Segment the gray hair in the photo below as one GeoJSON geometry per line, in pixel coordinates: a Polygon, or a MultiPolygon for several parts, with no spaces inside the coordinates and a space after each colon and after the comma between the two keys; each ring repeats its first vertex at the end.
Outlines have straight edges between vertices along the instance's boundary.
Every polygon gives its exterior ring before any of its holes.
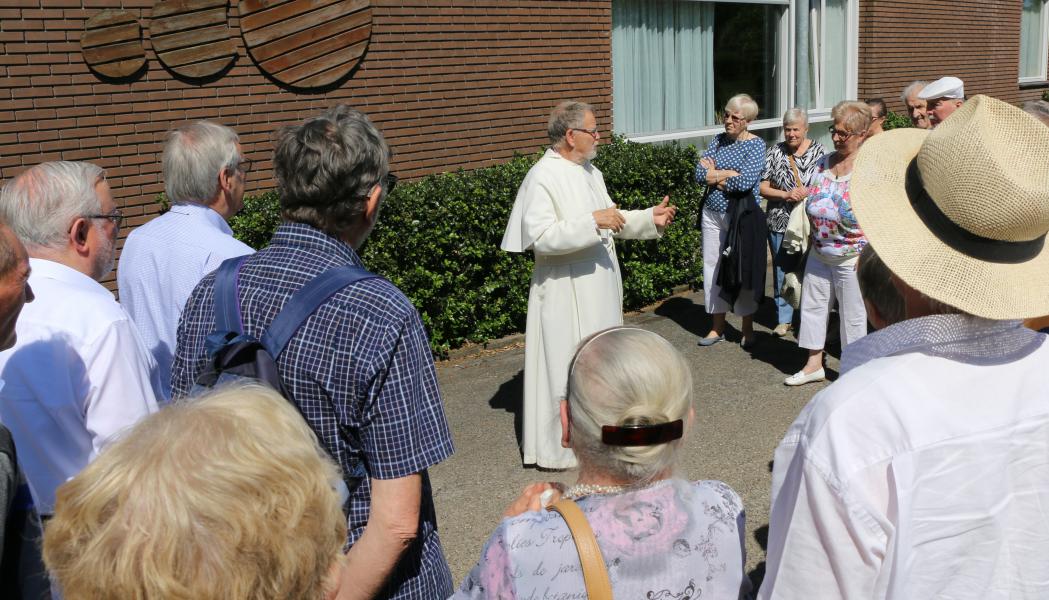
{"type": "Polygon", "coordinates": [[[740,112],[748,122],[753,120],[759,115],[759,108],[757,104],[749,94],[742,93],[733,96],[727,101],[724,110],[727,112],[740,112]]]}
{"type": "Polygon", "coordinates": [[[858,260],[857,271],[857,278],[862,297],[873,305],[883,319],[890,324],[900,322],[906,318],[905,303],[903,297],[892,281],[892,273],[876,253],[872,245],[868,243],[863,249],[858,260]]]}
{"type": "Polygon", "coordinates": [[[834,122],[842,122],[850,133],[862,133],[867,131],[870,127],[873,119],[871,109],[866,103],[858,101],[841,101],[832,108],[831,117],[834,122]]]}
{"type": "Polygon", "coordinates": [[[920,93],[928,84],[928,82],[923,80],[916,80],[904,88],[900,96],[902,103],[906,105],[910,96],[920,93]]]}
{"type": "Polygon", "coordinates": [[[585,102],[569,100],[559,103],[553,110],[548,122],[548,136],[551,143],[556,148],[561,146],[569,129],[582,128],[587,112],[594,113],[593,106],[585,102]]]}
{"type": "Polygon", "coordinates": [[[1038,119],[1044,124],[1049,125],[1049,103],[1044,100],[1035,100],[1026,102],[1023,106],[1024,111],[1038,119]]]}
{"type": "Polygon", "coordinates": [[[681,419],[688,422],[692,403],[693,386],[690,366],[671,344],[655,333],[635,328],[617,327],[599,332],[582,341],[572,363],[568,383],[568,400],[571,416],[573,449],[583,462],[602,471],[639,484],[650,482],[675,464],[678,451],[684,438],[657,445],[628,447],[604,445],[601,440],[602,425],[626,426],[666,423],[681,419]]]}
{"type": "Polygon", "coordinates": [[[56,249],[64,248],[67,242],[70,224],[77,218],[101,212],[101,205],[95,187],[104,177],[103,169],[93,164],[85,162],[58,161],[41,163],[25,171],[6,184],[0,192],[0,219],[7,223],[18,237],[26,246],[56,249]]]}
{"type": "Polygon", "coordinates": [[[209,204],[219,191],[218,175],[223,172],[230,172],[237,168],[243,159],[237,148],[239,137],[235,131],[223,125],[208,121],[199,121],[181,126],[169,132],[162,157],[165,192],[171,203],[209,204]]]}
{"type": "Polygon", "coordinates": [[[313,226],[335,237],[342,237],[353,228],[363,213],[369,193],[388,175],[391,152],[383,136],[365,114],[346,105],[338,105],[298,125],[285,127],[279,132],[274,157],[274,171],[281,197],[281,205],[284,218],[313,226]]]}
{"type": "Polygon", "coordinates": [[[784,113],[782,122],[784,126],[788,126],[791,124],[801,124],[807,127],[808,125],[808,115],[806,110],[795,107],[789,109],[784,113]]]}

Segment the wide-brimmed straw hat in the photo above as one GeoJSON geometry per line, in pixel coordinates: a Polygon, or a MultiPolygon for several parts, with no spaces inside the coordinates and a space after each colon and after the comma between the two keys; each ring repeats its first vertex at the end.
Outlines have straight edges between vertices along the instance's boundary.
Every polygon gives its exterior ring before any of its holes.
{"type": "Polygon", "coordinates": [[[859,225],[886,265],[911,287],[929,297],[975,315],[993,319],[1026,318],[1049,314],[1049,246],[1045,240],[1049,227],[1049,128],[1018,108],[992,98],[978,95],[969,100],[934,130],[897,129],[873,137],[864,143],[857,155],[850,185],[851,200],[859,225]]]}

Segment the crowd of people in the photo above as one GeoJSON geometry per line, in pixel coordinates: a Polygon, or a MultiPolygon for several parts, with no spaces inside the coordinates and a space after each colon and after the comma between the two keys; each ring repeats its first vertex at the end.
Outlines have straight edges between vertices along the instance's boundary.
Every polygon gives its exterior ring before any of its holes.
{"type": "Polygon", "coordinates": [[[601,135],[592,106],[571,100],[555,107],[547,125],[551,147],[526,176],[500,247],[535,254],[525,346],[522,459],[544,469],[578,468],[576,484],[535,483],[510,506],[458,589],[444,559],[427,469],[452,455],[453,446],[424,326],[408,299],[389,281],[367,271],[357,252],[377,224],[382,202],[396,183],[385,138],[363,113],[342,105],[278,131],[273,161],[284,220],[267,247],[257,252],[235,240],[227,221],[241,208],[249,166],[234,130],[212,122],[189,123],[170,132],[163,154],[164,184],[172,208],[128,236],[118,273],[119,303],[99,282],[114,269],[115,243],[122,219],[102,169],[89,163],[53,162],[32,166],[5,184],[0,194],[0,486],[3,534],[29,544],[2,544],[0,578],[6,597],[123,598],[744,598],[1037,598],[1049,596],[1049,443],[1048,338],[1020,320],[1049,315],[1049,104],[1033,103],[1025,111],[983,95],[966,100],[960,79],[910,84],[901,94],[914,127],[885,133],[885,101],[842,101],[831,112],[832,151],[810,137],[807,111],[791,108],[783,117],[784,141],[770,147],[748,129],[760,110],[750,95],[736,94],[724,106],[724,126],[695,165],[696,183],[706,189],[695,225],[702,230],[704,302],[712,324],[699,346],[726,341],[726,312],[742,315],[741,347],[759,344],[753,324],[771,254],[778,336],[789,335],[798,308],[798,344],[809,356],[787,386],[821,381],[829,315],[837,305],[842,350],[840,379],[815,396],[789,428],[774,455],[766,575],[758,591],[746,576],[743,501],[725,482],[686,480],[676,463],[697,421],[692,364],[656,333],[623,325],[622,286],[614,238],[659,238],[679,214],[669,197],[643,211],[618,210],[593,162],[601,135]]]}

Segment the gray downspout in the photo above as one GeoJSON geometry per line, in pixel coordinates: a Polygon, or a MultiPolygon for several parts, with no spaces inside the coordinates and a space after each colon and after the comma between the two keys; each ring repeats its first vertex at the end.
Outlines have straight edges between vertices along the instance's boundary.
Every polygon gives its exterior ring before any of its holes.
{"type": "Polygon", "coordinates": [[[809,52],[809,22],[810,0],[795,0],[794,4],[795,12],[794,16],[795,22],[795,51],[796,55],[795,74],[795,106],[807,110],[810,106],[810,96],[809,91],[810,87],[809,52]]]}

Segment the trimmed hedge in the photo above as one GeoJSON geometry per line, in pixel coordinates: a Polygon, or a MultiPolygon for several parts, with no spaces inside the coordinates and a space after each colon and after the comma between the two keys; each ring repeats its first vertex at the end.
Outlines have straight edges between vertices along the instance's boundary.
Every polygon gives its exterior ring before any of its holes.
{"type": "Polygon", "coordinates": [[[886,115],[886,119],[883,125],[883,129],[888,130],[899,128],[909,128],[913,126],[910,119],[906,114],[896,113],[890,110],[886,115]]]}
{"type": "MultiPolygon", "coordinates": [[[[524,330],[533,259],[530,253],[516,255],[498,249],[520,182],[541,154],[514,157],[506,163],[475,170],[430,175],[421,180],[400,183],[383,203],[379,223],[360,252],[367,267],[389,279],[412,300],[429,331],[432,350],[438,355],[469,342],[481,342],[524,330]]],[[[692,180],[697,154],[693,147],[681,148],[671,145],[636,144],[617,137],[602,147],[595,163],[602,171],[611,197],[623,209],[648,208],[668,194],[679,209],[678,218],[659,241],[623,241],[616,244],[623,273],[625,309],[636,309],[666,297],[679,283],[697,284],[701,277],[700,234],[695,225],[703,190],[692,180]]],[[[237,238],[255,248],[264,247],[280,222],[278,194],[273,191],[245,198],[245,208],[229,222],[237,238]]]]}

